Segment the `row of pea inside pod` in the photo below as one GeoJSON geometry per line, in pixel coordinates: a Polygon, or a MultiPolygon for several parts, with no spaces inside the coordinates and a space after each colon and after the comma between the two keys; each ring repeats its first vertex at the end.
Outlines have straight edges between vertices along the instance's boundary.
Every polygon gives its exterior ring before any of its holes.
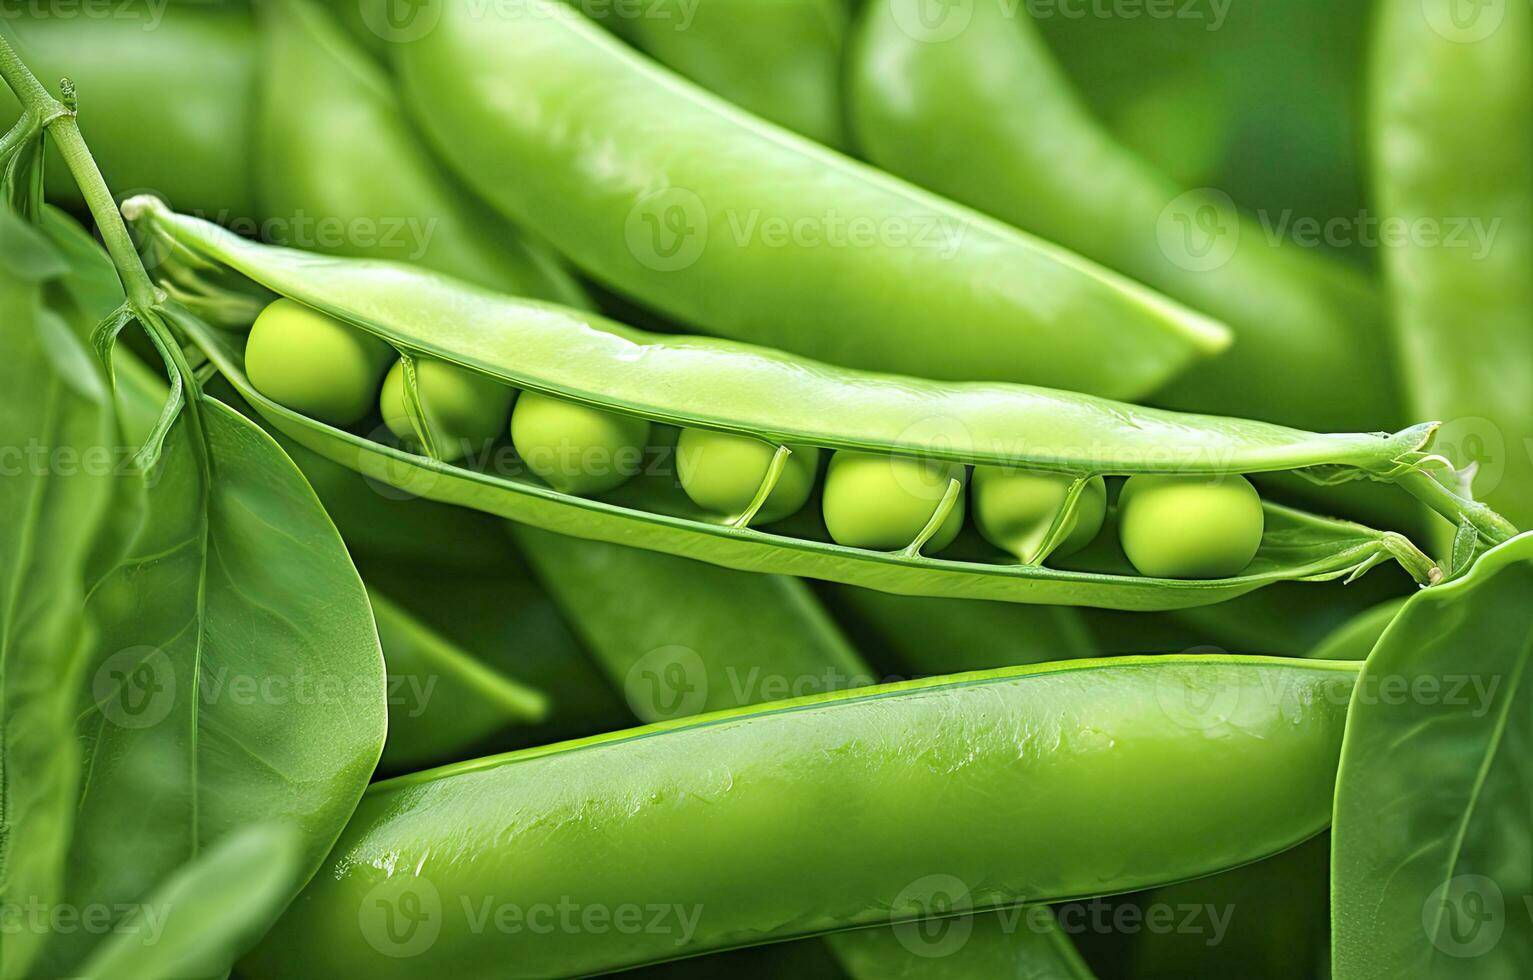
{"type": "MultiPolygon", "coordinates": [[[[1105,478],[844,450],[834,450],[824,470],[820,510],[830,539],[846,547],[938,555],[958,538],[971,507],[979,535],[1024,564],[1067,558],[1097,539],[1108,519],[1109,487],[1105,478]],[[1074,496],[1070,518],[1054,525],[1074,496]]],[[[593,497],[617,489],[641,470],[653,435],[651,421],[532,391],[518,391],[498,380],[439,360],[415,358],[415,389],[437,458],[452,463],[506,435],[526,469],[560,493],[593,497]]],[[[282,297],[267,305],[252,325],[245,352],[246,373],[257,390],[286,407],[335,426],[353,426],[377,409],[389,431],[407,445],[418,441],[407,403],[406,364],[387,343],[318,311],[282,297]]],[[[1262,501],[1250,482],[1238,475],[1135,475],[1117,487],[1116,529],[1123,554],[1140,574],[1160,578],[1210,579],[1237,575],[1258,551],[1264,524],[1262,501]]],[[[820,481],[822,449],[803,445],[780,447],[746,435],[684,427],[675,445],[676,477],[687,496],[705,512],[760,528],[784,520],[805,508],[820,481]]]]}

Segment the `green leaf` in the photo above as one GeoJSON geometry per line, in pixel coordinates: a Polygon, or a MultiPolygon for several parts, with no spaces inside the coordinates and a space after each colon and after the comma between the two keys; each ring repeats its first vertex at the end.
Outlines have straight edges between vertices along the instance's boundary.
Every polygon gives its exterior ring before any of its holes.
{"type": "Polygon", "coordinates": [[[1526,976],[1533,970],[1533,862],[1527,830],[1533,817],[1533,559],[1533,534],[1523,534],[1484,554],[1463,578],[1414,595],[1387,629],[1364,665],[1349,712],[1335,805],[1332,860],[1333,954],[1337,980],[1369,977],[1526,976]]]}
{"type": "MultiPolygon", "coordinates": [[[[81,344],[44,305],[42,287],[35,275],[65,269],[55,250],[7,209],[0,208],[0,242],[27,242],[25,254],[8,251],[0,267],[0,322],[3,326],[4,353],[0,361],[0,461],[5,471],[0,480],[0,903],[13,912],[25,902],[52,909],[60,899],[79,768],[78,752],[71,736],[76,681],[96,630],[82,613],[85,573],[112,502],[114,422],[99,371],[81,344]]],[[[0,943],[0,977],[23,976],[49,935],[45,925],[27,920],[0,943]]]]}
{"type": "MultiPolygon", "coordinates": [[[[297,470],[265,433],[220,403],[196,393],[168,428],[162,457],[151,471],[120,470],[109,540],[122,542],[116,551],[97,546],[72,612],[99,627],[78,683],[60,689],[84,761],[62,904],[79,911],[130,906],[212,842],[258,818],[292,821],[304,834],[297,888],[316,867],[364,788],[381,748],[384,726],[384,672],[366,594],[333,527],[297,470]]],[[[93,313],[110,301],[116,277],[94,246],[55,223],[46,230],[62,243],[75,280],[59,292],[71,329],[52,334],[55,345],[90,335],[93,313]]],[[[164,387],[125,354],[118,394],[130,430],[154,424],[164,387]]],[[[58,933],[44,956],[49,973],[74,970],[99,938],[99,930],[58,933]]],[[[93,358],[54,358],[52,363],[97,365],[93,358]]]]}
{"type": "Polygon", "coordinates": [[[237,957],[267,930],[300,884],[302,844],[297,832],[288,825],[265,823],[240,828],[212,845],[204,854],[175,872],[122,924],[81,969],[79,976],[91,980],[161,980],[172,977],[221,977],[227,975],[237,957]]]}
{"type": "MultiPolygon", "coordinates": [[[[311,874],[351,812],[377,761],[385,730],[383,665],[366,595],[337,534],[306,483],[270,438],[223,404],[205,398],[191,404],[171,426],[159,464],[146,476],[144,521],[129,551],[96,582],[86,607],[102,626],[81,697],[77,727],[86,755],[69,886],[74,905],[139,902],[164,876],[225,834],[255,819],[291,821],[302,833],[301,878],[311,874]]],[[[79,941],[64,941],[51,965],[64,972],[85,952],[79,941]]]]}

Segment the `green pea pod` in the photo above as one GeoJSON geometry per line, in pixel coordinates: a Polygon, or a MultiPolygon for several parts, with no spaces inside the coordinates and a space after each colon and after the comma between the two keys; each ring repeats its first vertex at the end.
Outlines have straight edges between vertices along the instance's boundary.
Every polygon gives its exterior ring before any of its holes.
{"type": "MultiPolygon", "coordinates": [[[[150,197],[125,204],[156,254],[159,272],[185,302],[224,310],[204,272],[235,273],[377,336],[402,352],[440,359],[510,384],[626,416],[744,434],[763,440],[1075,473],[1078,485],[1094,473],[1229,474],[1293,469],[1328,483],[1363,478],[1398,482],[1458,519],[1478,521],[1488,542],[1508,535],[1503,520],[1451,492],[1427,471],[1439,461],[1422,453],[1434,426],[1425,424],[1394,434],[1314,434],[1262,423],[1143,409],[1066,392],[996,384],[942,384],[831,368],[729,341],[655,336],[582,312],[493,294],[419,270],[380,263],[331,259],[251,243],[207,223],[174,214],[150,197]]],[[[1076,557],[1081,570],[924,557],[919,549],[956,499],[957,480],[921,536],[900,551],[876,551],[827,543],[811,528],[772,534],[749,527],[750,511],[736,519],[711,517],[689,502],[670,480],[641,478],[601,498],[561,493],[530,477],[454,466],[363,438],[284,409],[251,387],[230,337],[173,302],[167,309],[257,410],[284,433],[330,458],[420,495],[476,508],[558,532],[628,544],[744,569],[805,575],[901,593],[1144,609],[1173,608],[1216,602],[1275,581],[1352,576],[1394,556],[1425,584],[1442,575],[1401,536],[1265,504],[1266,531],[1253,561],[1235,577],[1198,580],[1139,577],[1104,536],[1076,557]]]]}
{"type": "Polygon", "coordinates": [[[973,980],[977,978],[1035,978],[1039,980],[1091,980],[1094,976],[1046,906],[1027,906],[975,915],[962,910],[963,896],[943,896],[943,900],[957,899],[961,906],[954,916],[936,921],[905,922],[897,926],[836,932],[824,938],[854,980],[973,980]]]}
{"type": "Polygon", "coordinates": [[[263,70],[261,74],[257,177],[267,240],[340,254],[405,261],[439,269],[502,291],[584,305],[584,292],[554,256],[501,221],[486,220],[483,208],[442,177],[407,123],[388,78],[330,17],[308,0],[276,0],[261,7],[263,70]]]}
{"type": "Polygon", "coordinates": [[[836,363],[926,377],[1035,382],[1116,397],[1140,396],[1228,342],[1225,328],[1107,270],[748,115],[637,55],[565,6],[548,0],[509,0],[482,11],[460,3],[430,8],[432,23],[394,51],[400,82],[423,128],[471,187],[519,223],[541,234],[594,278],[699,329],[790,350],[836,363]]]}
{"type": "Polygon", "coordinates": [[[1097,655],[1101,652],[1080,610],[1057,606],[1036,607],[956,598],[916,598],[845,586],[827,586],[823,591],[830,607],[848,628],[858,647],[876,666],[908,676],[950,673],[1097,655]]]}
{"type": "Polygon", "coordinates": [[[583,975],[716,950],[928,915],[935,892],[961,893],[973,911],[1133,889],[1190,877],[1260,858],[1312,835],[1326,824],[1342,724],[1357,665],[1257,658],[1169,656],[1075,661],[944,677],[744,708],[485,759],[377,784],[369,792],[333,857],[245,965],[251,977],[288,976],[295,971],[385,978],[429,972],[463,977],[583,975]],[[824,830],[857,827],[857,845],[824,830]]]}
{"type": "Polygon", "coordinates": [[[795,579],[726,570],[695,562],[597,542],[580,542],[572,549],[567,539],[530,527],[511,525],[516,544],[553,595],[563,600],[567,618],[638,719],[649,723],[713,710],[871,684],[875,679],[803,582],[795,579]],[[643,575],[651,588],[686,600],[669,609],[653,607],[650,591],[634,593],[633,582],[643,575]],[[705,599],[711,593],[730,596],[730,601],[713,603],[705,599]]]}
{"type": "Polygon", "coordinates": [[[603,15],[593,10],[592,17],[671,69],[750,112],[827,145],[839,148],[843,143],[840,95],[840,62],[848,15],[846,0],[677,0],[669,3],[647,3],[637,12],[617,4],[603,15]]]}
{"type": "Polygon", "coordinates": [[[1315,659],[1364,661],[1408,600],[1401,597],[1382,602],[1363,611],[1341,624],[1323,638],[1305,655],[1315,659]]]}
{"type": "MultiPolygon", "coordinates": [[[[650,722],[873,683],[873,675],[799,580],[731,571],[593,542],[569,549],[567,540],[530,528],[511,524],[517,543],[556,595],[582,597],[571,618],[597,659],[640,720],[650,722]],[[648,596],[631,591],[637,575],[658,576],[670,594],[698,597],[669,613],[643,602],[648,596]],[[699,597],[722,591],[735,600],[727,605],[709,605],[699,597]]],[[[1048,909],[1030,909],[1008,917],[989,915],[956,923],[959,936],[934,944],[910,926],[870,928],[826,937],[851,977],[922,976],[922,969],[979,970],[1002,964],[1071,963],[1070,941],[1056,932],[1048,909]]],[[[895,634],[915,620],[966,630],[978,648],[1012,639],[985,631],[996,619],[976,625],[962,615],[975,606],[1020,613],[1022,619],[1074,616],[1073,610],[941,600],[912,600],[849,588],[845,591],[888,601],[871,611],[895,634]],[[930,605],[945,602],[960,606],[945,618],[930,605]]],[[[1054,636],[1032,633],[1030,650],[1042,650],[1054,636]]]]}
{"type": "Polygon", "coordinates": [[[1090,115],[1046,48],[1027,7],[988,0],[946,8],[942,17],[922,20],[924,0],[877,0],[864,6],[850,49],[849,108],[856,140],[869,159],[892,172],[1102,263],[1228,324],[1237,338],[1227,353],[1194,367],[1155,396],[1174,408],[1242,415],[1320,429],[1366,426],[1397,417],[1398,402],[1381,366],[1387,363],[1380,306],[1363,277],[1293,247],[1277,248],[1257,222],[1240,218],[1227,194],[1214,190],[1187,192],[1124,148],[1090,115]]]}
{"type": "Polygon", "coordinates": [[[1396,340],[1409,406],[1445,420],[1443,453],[1463,467],[1475,464],[1474,487],[1515,521],[1533,519],[1533,331],[1533,143],[1526,135],[1533,126],[1533,18],[1526,3],[1471,9],[1466,17],[1444,0],[1383,5],[1373,43],[1371,115],[1376,202],[1386,221],[1406,233],[1385,238],[1384,266],[1390,287],[1396,340]]]}
{"type": "Polygon", "coordinates": [[[369,594],[389,676],[388,735],[380,765],[386,772],[403,772],[448,760],[464,758],[463,750],[512,725],[538,723],[548,715],[548,699],[540,692],[504,676],[477,661],[370,586],[369,594]]]}
{"type": "MultiPolygon", "coordinates": [[[[248,10],[238,7],[207,7],[166,11],[163,4],[121,0],[110,7],[112,16],[92,16],[62,6],[56,15],[4,17],[23,55],[44,79],[72,78],[79,93],[79,123],[106,180],[121,193],[153,190],[184,210],[216,216],[225,221],[247,221],[257,214],[251,167],[256,53],[248,10]]],[[[74,210],[83,209],[83,200],[57,154],[50,154],[49,195],[74,210]]],[[[0,117],[11,118],[17,105],[8,89],[0,85],[0,117]]]]}
{"type": "Polygon", "coordinates": [[[1135,896],[1140,927],[1129,940],[1130,976],[1147,978],[1240,977],[1244,980],[1295,980],[1326,977],[1325,964],[1328,958],[1328,908],[1329,836],[1322,834],[1271,858],[1203,878],[1179,883],[1135,896]]]}

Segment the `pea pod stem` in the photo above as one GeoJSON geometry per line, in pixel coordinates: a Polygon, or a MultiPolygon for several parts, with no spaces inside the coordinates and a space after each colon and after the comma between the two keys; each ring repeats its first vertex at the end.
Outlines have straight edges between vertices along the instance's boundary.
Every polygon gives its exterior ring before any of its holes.
{"type": "Polygon", "coordinates": [[[950,479],[942,497],[938,502],[932,514],[914,540],[904,549],[899,552],[901,557],[912,558],[919,557],[923,546],[932,538],[943,525],[956,505],[963,488],[962,482],[956,478],[950,479]]]}
{"type": "Polygon", "coordinates": [[[1032,555],[1022,556],[1023,563],[1030,565],[1041,565],[1066,538],[1084,489],[1091,477],[1088,473],[1076,477],[1067,489],[1064,501],[1056,512],[1044,539],[1032,555]]]}
{"type": "Polygon", "coordinates": [[[1425,469],[1416,469],[1401,475],[1396,482],[1455,527],[1466,518],[1489,546],[1511,539],[1519,530],[1506,519],[1483,503],[1457,494],[1425,469]]]}
{"type": "Polygon", "coordinates": [[[427,410],[420,396],[419,389],[418,365],[416,357],[410,353],[401,351],[398,357],[403,366],[403,400],[409,423],[426,454],[433,459],[442,460],[442,453],[436,442],[434,431],[427,414],[427,410]]]}
{"type": "Polygon", "coordinates": [[[739,517],[730,522],[731,526],[737,528],[746,528],[765,504],[780,480],[792,450],[785,445],[779,445],[776,449],[761,483],[750,503],[739,517]]]}
{"type": "MultiPolygon", "coordinates": [[[[65,80],[67,104],[54,98],[23,63],[5,36],[0,34],[0,74],[34,122],[27,125],[47,131],[52,137],[84,197],[124,286],[130,304],[137,310],[148,310],[157,299],[157,291],[145,271],[112,196],[79,131],[74,103],[73,85],[65,80]]],[[[17,132],[16,126],[6,136],[17,132]]]]}

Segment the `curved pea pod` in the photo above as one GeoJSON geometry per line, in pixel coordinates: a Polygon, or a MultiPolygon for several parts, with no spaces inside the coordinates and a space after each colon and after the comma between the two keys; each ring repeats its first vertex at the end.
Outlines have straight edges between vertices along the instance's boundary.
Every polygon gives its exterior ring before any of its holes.
{"type": "MultiPolygon", "coordinates": [[[[79,125],[106,180],[119,192],[154,190],[183,209],[243,222],[257,215],[251,168],[253,99],[258,55],[249,12],[243,5],[182,7],[167,12],[163,3],[127,1],[111,5],[111,16],[85,15],[76,7],[61,7],[55,15],[17,16],[13,10],[3,18],[20,42],[19,50],[41,78],[71,77],[79,94],[79,125]]],[[[50,154],[49,193],[70,208],[83,209],[84,201],[57,154],[50,154]]],[[[0,85],[0,117],[13,118],[15,102],[8,88],[0,85]]]]}
{"type": "Polygon", "coordinates": [[[948,676],[722,712],[462,764],[374,785],[325,867],[245,965],[253,977],[290,975],[298,967],[328,975],[568,976],[595,973],[726,948],[923,917],[935,889],[961,890],[973,911],[1149,887],[1245,863],[1291,846],[1325,827],[1355,665],[1264,658],[1170,656],[1076,661],[948,676]],[[857,826],[858,847],[824,827],[857,826]]]}
{"type": "MultiPolygon", "coordinates": [[[[1394,482],[1464,523],[1474,541],[1504,539],[1505,522],[1435,479],[1437,459],[1422,452],[1435,426],[1426,423],[1397,433],[1316,434],[1262,423],[1144,409],[1078,394],[996,383],[945,384],[841,369],[730,341],[645,334],[585,312],[497,295],[423,271],[384,263],[326,258],[250,243],[205,222],[173,214],[154,199],[134,199],[125,206],[160,256],[158,268],[184,302],[226,314],[206,272],[249,277],[262,287],[345,321],[411,355],[436,357],[516,387],[655,422],[740,433],[781,446],[795,444],[1074,473],[1078,489],[1094,474],[1174,473],[1209,476],[1291,470],[1325,483],[1366,479],[1394,482]]],[[[475,508],[554,531],[676,554],[732,567],[813,577],[900,593],[1136,609],[1169,609],[1216,602],[1276,581],[1332,579],[1356,575],[1393,556],[1426,585],[1444,574],[1403,537],[1266,503],[1264,535],[1252,563],[1235,577],[1200,580],[1138,576],[1104,535],[1061,568],[1004,561],[974,541],[960,541],[945,558],[924,556],[920,549],[955,501],[960,481],[954,479],[921,535],[901,550],[879,551],[831,544],[813,523],[787,521],[766,532],[749,525],[753,510],[734,518],[702,513],[664,476],[641,477],[601,497],[573,497],[503,465],[456,467],[305,418],[260,395],[244,376],[235,337],[202,321],[186,306],[171,301],[167,311],[262,415],[290,437],[336,461],[421,496],[475,508]]],[[[1068,502],[1055,518],[1054,541],[1070,526],[1068,502]]],[[[758,499],[771,493],[770,471],[758,499]]]]}
{"type": "Polygon", "coordinates": [[[513,220],[542,235],[593,278],[698,329],[851,366],[945,379],[996,379],[1044,384],[1124,398],[1142,395],[1228,342],[1225,328],[1105,269],[753,117],[652,63],[558,2],[510,0],[483,10],[452,3],[416,38],[395,48],[395,68],[419,123],[463,179],[513,220]]]}
{"type": "Polygon", "coordinates": [[[260,81],[256,173],[268,240],[332,253],[416,263],[512,293],[584,305],[584,291],[545,246],[530,240],[505,223],[487,218],[482,207],[442,174],[412,130],[392,86],[380,68],[325,11],[308,0],[279,0],[261,6],[263,70],[260,81]]]}
{"type": "Polygon", "coordinates": [[[1388,362],[1381,305],[1364,277],[1295,246],[1277,247],[1260,223],[1240,217],[1228,195],[1216,190],[1189,192],[1126,149],[1092,116],[1040,36],[1028,7],[995,3],[949,8],[945,16],[923,19],[923,0],[875,0],[862,9],[848,49],[848,110],[856,143],[872,162],[912,181],[1082,254],[1228,324],[1236,338],[1229,351],[1191,369],[1153,397],[1159,403],[1186,410],[1239,414],[1313,428],[1366,426],[1393,420],[1399,411],[1393,384],[1380,367],[1388,362]]]}
{"type": "Polygon", "coordinates": [[[630,8],[615,6],[603,16],[592,13],[602,24],[676,72],[758,116],[832,147],[843,145],[840,80],[842,45],[849,17],[846,0],[678,0],[653,4],[636,17],[630,8]]]}
{"type": "Polygon", "coordinates": [[[1444,419],[1443,453],[1472,475],[1475,491],[1517,523],[1533,520],[1533,290],[1527,271],[1533,264],[1533,143],[1526,136],[1533,124],[1533,19],[1526,4],[1510,4],[1462,19],[1452,5],[1432,2],[1381,7],[1371,57],[1370,131],[1374,200],[1388,227],[1407,228],[1412,233],[1386,237],[1382,260],[1392,305],[1395,346],[1408,407],[1444,419]]]}
{"type": "Polygon", "coordinates": [[[369,596],[379,633],[389,679],[388,734],[379,766],[389,772],[402,772],[471,754],[464,750],[513,725],[531,725],[546,719],[549,701],[542,692],[519,683],[480,663],[371,586],[369,596]]]}

